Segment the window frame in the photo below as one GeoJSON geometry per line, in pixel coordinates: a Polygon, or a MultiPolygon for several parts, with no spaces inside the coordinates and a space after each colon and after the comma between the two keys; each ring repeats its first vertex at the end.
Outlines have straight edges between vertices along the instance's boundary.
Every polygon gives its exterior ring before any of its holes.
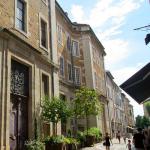
{"type": "Polygon", "coordinates": [[[64,66],[65,68],[65,63],[64,58],[65,57],[61,56],[59,58],[59,69],[60,67],[59,72],[60,76],[63,77],[65,76],[65,70],[64,66]],[[63,76],[61,73],[61,61],[60,60],[62,57],[63,63],[62,67],[63,65],[63,70],[62,68],[63,72],[63,76]]]}
{"type": "Polygon", "coordinates": [[[44,17],[46,16],[43,16],[40,12],[39,15],[39,29],[40,43],[39,41],[40,45],[39,44],[40,48],[41,48],[47,52],[49,51],[49,27],[48,20],[44,17]],[[41,42],[42,38],[41,27],[41,21],[45,22],[46,24],[46,46],[45,48],[43,44],[42,46],[42,40],[41,42]]]}
{"type": "Polygon", "coordinates": [[[75,40],[73,40],[71,41],[72,45],[71,43],[72,49],[72,55],[76,57],[80,57],[80,52],[79,45],[79,41],[75,40]],[[77,43],[77,46],[78,54],[76,53],[77,51],[74,50],[74,43],[77,43]]]}
{"type": "MultiPolygon", "coordinates": [[[[47,82],[48,92],[48,96],[52,95],[51,94],[51,89],[50,91],[51,87],[51,83],[50,85],[51,81],[51,79],[49,74],[47,74],[49,73],[43,70],[40,70],[40,86],[41,90],[40,88],[41,93],[40,96],[42,101],[44,95],[43,94],[43,90],[42,92],[43,88],[42,90],[43,87],[42,82],[43,84],[43,79],[42,78],[44,74],[47,78],[48,84],[47,82]]],[[[40,101],[40,103],[41,103],[41,102],[40,101]]]]}
{"type": "Polygon", "coordinates": [[[28,0],[22,0],[23,4],[24,2],[24,30],[20,29],[17,25],[17,5],[18,1],[22,1],[21,0],[15,0],[15,13],[14,18],[15,16],[14,21],[14,28],[22,34],[27,37],[28,37],[28,0]]]}
{"type": "Polygon", "coordinates": [[[81,85],[81,68],[77,66],[74,66],[74,82],[76,85],[81,85]],[[78,69],[79,69],[79,83],[75,82],[77,81],[76,78],[76,71],[75,70],[78,69]]]}
{"type": "Polygon", "coordinates": [[[63,45],[63,30],[61,25],[57,23],[57,41],[59,44],[63,45]],[[59,38],[60,35],[60,38],[59,38]],[[59,30],[59,29],[61,29],[59,30]],[[59,32],[60,31],[60,32],[59,32]],[[60,40],[61,39],[61,40],[60,40]]]}
{"type": "Polygon", "coordinates": [[[71,63],[69,62],[67,62],[67,67],[68,79],[69,82],[73,82],[73,72],[72,67],[73,67],[71,63]],[[72,66],[71,67],[71,81],[69,78],[70,74],[69,76],[69,69],[68,65],[72,66]]]}
{"type": "Polygon", "coordinates": [[[69,53],[71,53],[72,42],[71,37],[68,33],[66,36],[67,36],[66,44],[66,48],[69,53]]]}

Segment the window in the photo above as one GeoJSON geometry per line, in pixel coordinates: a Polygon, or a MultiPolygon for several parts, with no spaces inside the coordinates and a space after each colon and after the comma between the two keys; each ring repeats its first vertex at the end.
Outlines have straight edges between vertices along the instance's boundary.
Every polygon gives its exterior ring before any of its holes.
{"type": "Polygon", "coordinates": [[[42,75],[42,96],[46,96],[47,95],[48,97],[49,93],[49,85],[48,87],[49,83],[49,79],[47,75],[43,74],[42,75]]]}
{"type": "Polygon", "coordinates": [[[25,21],[26,13],[26,3],[22,0],[17,0],[16,9],[16,15],[15,24],[18,29],[24,31],[25,33],[26,29],[25,23],[26,19],[25,21]]]}
{"type": "Polygon", "coordinates": [[[80,68],[76,67],[74,67],[74,77],[75,81],[74,79],[76,85],[80,85],[80,68]]]}
{"type": "Polygon", "coordinates": [[[41,46],[47,49],[48,47],[48,40],[47,29],[47,25],[46,20],[45,22],[42,18],[40,21],[41,26],[40,31],[40,36],[41,36],[40,40],[41,46]]]}
{"type": "Polygon", "coordinates": [[[71,39],[69,35],[67,38],[67,50],[70,51],[71,51],[71,39]]]}
{"type": "Polygon", "coordinates": [[[68,80],[71,81],[72,81],[72,65],[68,63],[68,80]]]}
{"type": "Polygon", "coordinates": [[[64,58],[62,57],[60,57],[60,75],[63,76],[64,76],[64,58]]]}
{"type": "Polygon", "coordinates": [[[57,35],[58,41],[61,45],[63,43],[62,34],[62,29],[60,25],[57,25],[57,35]]]}
{"type": "Polygon", "coordinates": [[[73,46],[72,51],[73,49],[72,53],[73,51],[73,56],[79,56],[80,55],[79,52],[79,45],[77,41],[73,41],[72,45],[73,43],[73,46]]]}

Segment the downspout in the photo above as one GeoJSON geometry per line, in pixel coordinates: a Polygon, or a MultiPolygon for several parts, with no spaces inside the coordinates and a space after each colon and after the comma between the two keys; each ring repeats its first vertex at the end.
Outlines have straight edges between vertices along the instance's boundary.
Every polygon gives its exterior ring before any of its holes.
{"type": "MultiPolygon", "coordinates": [[[[73,57],[74,59],[73,54],[73,42],[71,38],[71,45],[70,50],[71,64],[72,68],[70,69],[72,69],[72,73],[73,85],[73,92],[75,89],[75,72],[74,65],[74,61],[73,57]]],[[[77,116],[75,115],[74,121],[73,125],[74,123],[74,131],[73,131],[75,135],[76,138],[77,134],[78,127],[77,120],[77,116]]]]}
{"type": "MultiPolygon", "coordinates": [[[[52,38],[51,26],[52,28],[51,19],[51,11],[50,11],[51,9],[51,5],[50,1],[52,0],[49,0],[48,3],[48,8],[49,12],[48,10],[49,14],[48,13],[49,17],[49,37],[50,41],[49,39],[50,45],[50,59],[53,63],[53,49],[52,44],[53,44],[52,40],[53,36],[52,38]]],[[[54,66],[52,66],[51,69],[51,97],[55,96],[54,95],[54,66]]]]}

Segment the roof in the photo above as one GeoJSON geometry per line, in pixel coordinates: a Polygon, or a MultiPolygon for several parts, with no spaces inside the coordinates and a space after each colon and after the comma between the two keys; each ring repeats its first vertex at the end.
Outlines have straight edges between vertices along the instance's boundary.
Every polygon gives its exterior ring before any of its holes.
{"type": "Polygon", "coordinates": [[[122,84],[120,86],[123,90],[129,94],[133,99],[139,103],[141,103],[145,101],[146,99],[150,97],[150,63],[146,64],[148,65],[145,65],[142,69],[135,73],[135,74],[122,84]]]}
{"type": "Polygon", "coordinates": [[[110,71],[106,71],[106,73],[113,81],[114,78],[110,71]]]}
{"type": "Polygon", "coordinates": [[[56,1],[55,5],[56,3],[56,7],[63,16],[66,21],[72,26],[73,29],[74,26],[78,27],[79,31],[82,32],[82,29],[79,27],[88,27],[88,29],[83,31],[86,32],[90,32],[91,36],[92,34],[93,36],[101,47],[103,48],[103,53],[105,57],[106,53],[104,50],[105,48],[104,47],[94,32],[90,25],[86,24],[81,24],[76,22],[72,22],[69,17],[68,18],[67,12],[64,11],[57,1],[56,1]]]}

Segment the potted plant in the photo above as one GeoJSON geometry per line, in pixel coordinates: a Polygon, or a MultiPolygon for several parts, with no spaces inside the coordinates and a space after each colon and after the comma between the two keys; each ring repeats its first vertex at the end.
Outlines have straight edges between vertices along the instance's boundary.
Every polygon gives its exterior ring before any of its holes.
{"type": "Polygon", "coordinates": [[[45,144],[40,141],[37,127],[37,121],[35,117],[34,124],[34,138],[35,139],[31,140],[25,142],[25,146],[27,150],[45,150],[45,144]]]}
{"type": "Polygon", "coordinates": [[[65,143],[64,138],[65,137],[60,135],[59,137],[58,135],[56,136],[47,137],[44,141],[46,146],[45,147],[46,150],[63,150],[64,145],[65,143]]]}
{"type": "Polygon", "coordinates": [[[95,134],[89,131],[87,131],[89,132],[85,131],[85,135],[86,139],[85,137],[86,141],[85,139],[85,145],[89,147],[90,146],[94,146],[95,140],[95,134]],[[87,133],[88,133],[88,134],[87,135],[87,133]]]}
{"type": "Polygon", "coordinates": [[[38,140],[29,140],[31,141],[27,141],[25,144],[27,150],[45,150],[45,145],[41,142],[38,140]]]}
{"type": "MultiPolygon", "coordinates": [[[[71,115],[72,114],[70,110],[68,105],[62,100],[60,98],[54,97],[50,98],[46,96],[44,99],[41,108],[42,106],[42,116],[44,120],[48,122],[52,122],[53,124],[53,135],[55,136],[51,136],[53,137],[47,139],[46,142],[46,150],[51,150],[50,145],[52,145],[52,147],[55,147],[54,145],[58,145],[62,145],[62,148],[61,146],[60,150],[63,148],[63,145],[64,144],[60,144],[63,140],[62,136],[57,136],[57,126],[58,122],[63,121],[61,122],[65,122],[71,115]]],[[[56,146],[57,148],[59,147],[56,146]]],[[[56,149],[58,150],[59,150],[59,149],[56,149]]]]}
{"type": "Polygon", "coordinates": [[[89,133],[94,135],[95,137],[95,142],[100,142],[100,141],[102,137],[102,133],[101,133],[99,128],[93,127],[89,129],[88,132],[89,133]]]}
{"type": "Polygon", "coordinates": [[[79,142],[78,143],[77,139],[73,138],[69,137],[71,138],[65,138],[66,148],[66,150],[77,150],[77,146],[79,142]]]}
{"type": "MultiPolygon", "coordinates": [[[[88,131],[89,127],[89,123],[88,119],[90,115],[98,115],[101,111],[102,109],[101,104],[98,98],[98,96],[95,90],[94,89],[90,89],[86,87],[81,87],[80,89],[76,90],[74,102],[74,112],[76,117],[79,118],[85,118],[86,120],[86,139],[87,143],[92,140],[92,145],[94,144],[94,136],[93,134],[89,134],[88,131]]],[[[92,146],[90,145],[88,144],[87,146],[92,146]]]]}
{"type": "Polygon", "coordinates": [[[77,134],[77,139],[80,143],[80,146],[81,148],[84,147],[85,139],[86,138],[84,132],[78,131],[77,134]]]}

